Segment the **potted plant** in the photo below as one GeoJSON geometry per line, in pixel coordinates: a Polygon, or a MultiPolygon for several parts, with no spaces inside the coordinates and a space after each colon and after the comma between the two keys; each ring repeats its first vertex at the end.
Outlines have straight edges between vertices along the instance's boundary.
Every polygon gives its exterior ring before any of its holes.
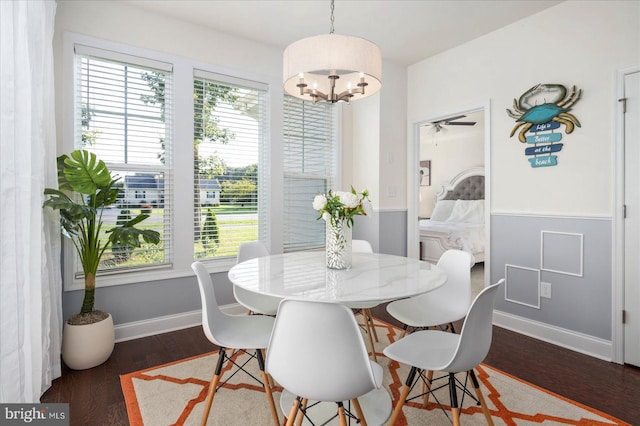
{"type": "Polygon", "coordinates": [[[121,190],[116,184],[121,178],[113,177],[103,161],[97,159],[96,155],[84,150],[76,150],[67,155],[62,155],[57,158],[58,179],[58,189],[46,188],[44,194],[48,196],[43,205],[59,211],[62,234],[71,240],[79,257],[83,269],[85,286],[83,302],[79,313],[70,317],[65,323],[63,338],[62,356],[66,364],[73,369],[84,369],[93,367],[102,363],[108,359],[114,347],[114,336],[113,321],[110,314],[94,309],[96,274],[103,254],[108,247],[120,244],[139,248],[141,238],[148,243],[158,244],[160,237],[159,233],[152,230],[139,229],[135,226],[150,216],[146,214],[140,214],[129,220],[119,223],[102,233],[104,224],[102,219],[105,208],[114,204],[121,190]]]}

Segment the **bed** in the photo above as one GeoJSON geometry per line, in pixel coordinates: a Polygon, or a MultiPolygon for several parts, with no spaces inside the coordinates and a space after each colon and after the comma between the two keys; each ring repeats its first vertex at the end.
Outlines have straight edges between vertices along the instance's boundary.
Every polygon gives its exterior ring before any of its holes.
{"type": "Polygon", "coordinates": [[[436,263],[442,254],[449,249],[460,249],[470,252],[473,256],[476,262],[484,262],[485,232],[484,201],[485,186],[484,181],[484,167],[473,167],[463,171],[457,175],[448,183],[443,185],[437,196],[436,204],[430,218],[419,220],[420,238],[420,254],[422,260],[436,263]]]}

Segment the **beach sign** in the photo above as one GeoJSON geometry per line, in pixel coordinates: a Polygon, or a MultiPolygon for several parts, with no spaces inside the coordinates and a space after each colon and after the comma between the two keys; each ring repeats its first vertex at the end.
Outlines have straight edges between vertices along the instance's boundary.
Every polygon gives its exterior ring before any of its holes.
{"type": "Polygon", "coordinates": [[[527,160],[531,163],[531,167],[536,168],[542,167],[557,166],[557,155],[549,155],[547,156],[543,156],[530,158],[527,160]]]}
{"type": "Polygon", "coordinates": [[[549,154],[554,152],[558,152],[562,150],[563,144],[561,143],[557,143],[555,144],[543,145],[539,146],[529,147],[525,149],[525,155],[534,155],[549,154]]]}

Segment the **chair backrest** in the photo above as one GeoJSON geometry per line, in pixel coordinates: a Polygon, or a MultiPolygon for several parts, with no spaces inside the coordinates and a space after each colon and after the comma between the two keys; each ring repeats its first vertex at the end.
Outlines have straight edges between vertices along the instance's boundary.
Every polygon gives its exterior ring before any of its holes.
{"type": "Polygon", "coordinates": [[[209,273],[204,265],[197,261],[192,263],[191,267],[196,274],[198,281],[201,299],[202,309],[202,325],[204,333],[210,341],[219,346],[226,346],[215,337],[219,330],[224,329],[229,322],[229,318],[220,309],[216,300],[214,284],[209,273]]]}
{"type": "MultiPolygon", "coordinates": [[[[235,298],[239,303],[255,313],[259,313],[267,315],[275,315],[281,298],[265,295],[257,294],[249,291],[236,285],[233,285],[233,292],[235,298]]],[[[252,241],[241,244],[238,249],[237,262],[238,263],[260,257],[271,255],[265,245],[259,241],[252,241]]]]}
{"type": "Polygon", "coordinates": [[[326,302],[285,299],[280,304],[267,352],[266,370],[282,386],[295,395],[318,401],[344,401],[363,395],[379,386],[375,381],[374,375],[364,342],[357,323],[351,310],[343,304],[326,302]]]}
{"type": "Polygon", "coordinates": [[[457,349],[453,358],[444,371],[453,372],[467,371],[473,368],[482,362],[485,358],[490,348],[492,339],[493,314],[495,299],[498,289],[505,279],[501,279],[500,281],[484,289],[477,295],[470,308],[465,319],[457,349]]]}
{"type": "Polygon", "coordinates": [[[259,257],[269,256],[270,254],[268,250],[264,244],[260,241],[252,241],[241,244],[238,249],[237,259],[237,263],[259,257]]]}
{"type": "Polygon", "coordinates": [[[463,318],[466,314],[471,304],[472,291],[471,286],[471,273],[472,257],[470,253],[460,250],[449,249],[443,254],[438,261],[437,266],[443,269],[447,276],[447,282],[442,286],[432,292],[426,293],[425,296],[439,300],[446,300],[447,306],[450,311],[459,315],[459,318],[463,318]]]}
{"type": "Polygon", "coordinates": [[[374,253],[371,245],[367,240],[361,240],[355,239],[353,240],[352,241],[352,252],[370,253],[374,253]]]}

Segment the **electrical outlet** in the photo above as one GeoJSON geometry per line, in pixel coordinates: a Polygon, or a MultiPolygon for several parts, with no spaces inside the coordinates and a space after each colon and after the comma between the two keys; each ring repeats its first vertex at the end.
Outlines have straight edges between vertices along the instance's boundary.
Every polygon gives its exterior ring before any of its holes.
{"type": "Polygon", "coordinates": [[[545,282],[541,282],[540,285],[540,289],[541,297],[551,299],[551,283],[545,282]]]}

